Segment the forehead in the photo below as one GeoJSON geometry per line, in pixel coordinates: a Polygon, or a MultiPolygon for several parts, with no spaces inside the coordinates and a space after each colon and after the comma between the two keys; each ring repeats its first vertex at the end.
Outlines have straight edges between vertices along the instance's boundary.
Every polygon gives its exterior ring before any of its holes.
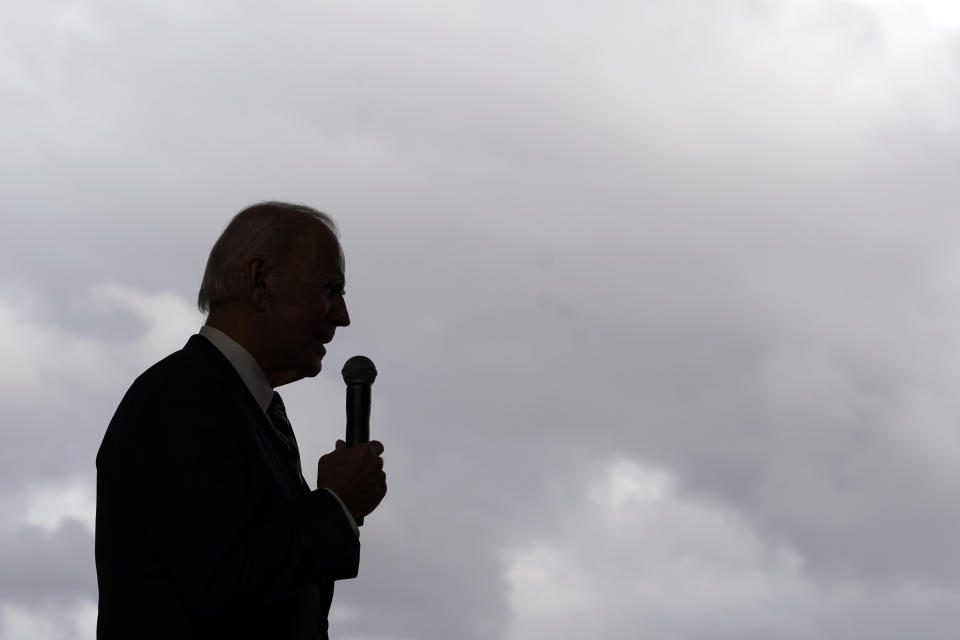
{"type": "Polygon", "coordinates": [[[338,240],[331,230],[321,223],[306,225],[298,234],[294,244],[292,260],[295,267],[300,274],[308,277],[329,276],[344,278],[344,259],[342,249],[338,240]]]}

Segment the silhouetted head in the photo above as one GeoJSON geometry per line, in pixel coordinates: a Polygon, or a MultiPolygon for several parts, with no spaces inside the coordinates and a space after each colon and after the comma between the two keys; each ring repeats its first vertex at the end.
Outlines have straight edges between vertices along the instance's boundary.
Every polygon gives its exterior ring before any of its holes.
{"type": "Polygon", "coordinates": [[[343,253],[339,243],[336,225],[329,216],[306,206],[266,201],[243,210],[230,221],[211,251],[198,297],[198,306],[209,313],[207,323],[220,329],[243,346],[257,359],[273,387],[319,373],[325,349],[323,344],[332,340],[337,326],[347,326],[350,321],[343,295],[345,282],[343,253]]]}

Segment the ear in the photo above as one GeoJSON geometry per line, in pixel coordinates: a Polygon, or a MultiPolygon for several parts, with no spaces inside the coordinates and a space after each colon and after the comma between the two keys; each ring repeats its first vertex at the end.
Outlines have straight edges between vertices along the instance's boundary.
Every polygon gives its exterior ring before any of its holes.
{"type": "Polygon", "coordinates": [[[269,296],[270,283],[267,277],[267,270],[263,260],[259,258],[254,258],[248,262],[245,274],[246,280],[248,298],[253,306],[257,311],[263,311],[269,296]]]}

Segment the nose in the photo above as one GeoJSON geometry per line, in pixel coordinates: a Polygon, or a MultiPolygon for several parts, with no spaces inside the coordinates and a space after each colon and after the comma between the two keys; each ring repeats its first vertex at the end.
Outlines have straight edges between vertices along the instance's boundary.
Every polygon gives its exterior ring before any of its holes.
{"type": "Polygon", "coordinates": [[[336,326],[349,326],[350,322],[350,319],[346,304],[344,297],[341,295],[336,297],[328,317],[331,322],[336,326]]]}

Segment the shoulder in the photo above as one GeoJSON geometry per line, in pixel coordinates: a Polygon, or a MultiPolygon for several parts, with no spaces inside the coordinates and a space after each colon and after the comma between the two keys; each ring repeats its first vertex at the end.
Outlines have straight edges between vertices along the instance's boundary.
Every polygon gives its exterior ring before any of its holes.
{"type": "Polygon", "coordinates": [[[109,444],[124,448],[135,442],[156,445],[169,441],[175,443],[184,432],[200,437],[205,433],[212,437],[225,430],[239,409],[232,400],[235,396],[238,377],[224,358],[210,343],[200,336],[193,336],[184,348],[164,358],[149,368],[136,378],[121,400],[106,431],[100,455],[109,444]]]}
{"type": "Polygon", "coordinates": [[[199,336],[193,336],[184,348],[166,357],[150,367],[135,379],[119,404],[113,422],[126,422],[132,419],[142,423],[166,416],[172,413],[215,411],[242,381],[225,358],[205,339],[199,336]]]}
{"type": "Polygon", "coordinates": [[[173,388],[191,387],[198,382],[210,381],[214,376],[214,371],[209,360],[196,351],[185,348],[171,354],[150,367],[136,378],[130,388],[130,392],[145,392],[156,391],[160,392],[173,388]]]}
{"type": "Polygon", "coordinates": [[[209,395],[218,387],[236,383],[239,379],[232,367],[219,351],[207,339],[195,334],[182,349],[171,354],[153,365],[136,378],[128,391],[127,396],[175,395],[187,399],[199,394],[209,395]]]}

